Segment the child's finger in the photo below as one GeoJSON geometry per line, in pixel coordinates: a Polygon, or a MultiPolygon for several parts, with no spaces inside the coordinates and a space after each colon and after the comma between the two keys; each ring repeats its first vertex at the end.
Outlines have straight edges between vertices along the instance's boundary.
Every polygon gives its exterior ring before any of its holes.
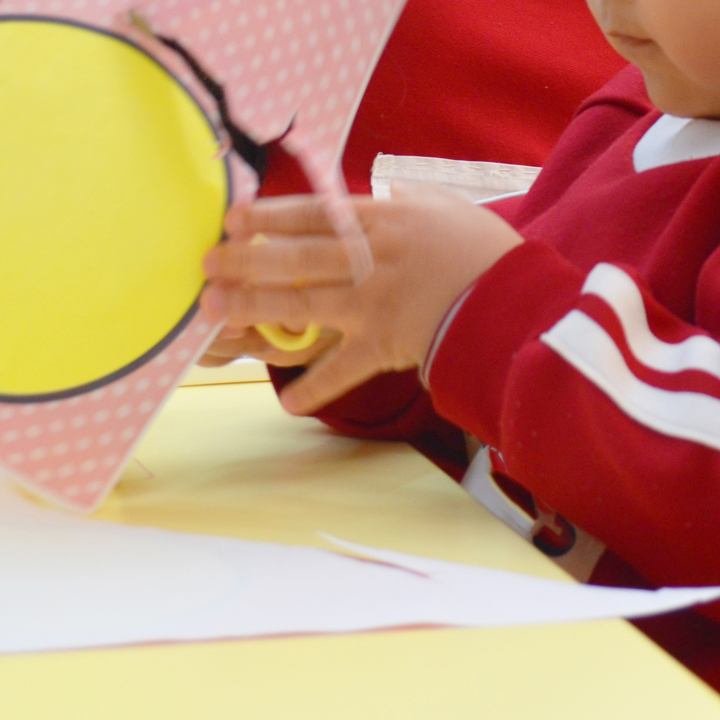
{"type": "Polygon", "coordinates": [[[236,327],[225,325],[218,334],[214,343],[218,343],[221,340],[233,340],[244,337],[249,329],[250,328],[240,327],[236,327]]]}
{"type": "Polygon", "coordinates": [[[220,367],[228,364],[234,360],[234,358],[216,355],[208,352],[196,361],[198,366],[210,368],[220,367]]]}
{"type": "Polygon", "coordinates": [[[248,328],[241,336],[233,338],[221,338],[214,341],[207,350],[203,357],[198,360],[198,364],[207,367],[215,367],[224,365],[242,356],[249,356],[277,366],[291,366],[306,365],[311,363],[330,347],[339,341],[340,335],[335,332],[323,329],[318,340],[312,347],[301,351],[289,352],[279,351],[271,345],[253,328],[248,328]]]}
{"type": "Polygon", "coordinates": [[[327,235],[313,235],[295,239],[278,238],[270,236],[270,242],[258,245],[245,242],[229,242],[215,247],[208,252],[204,261],[204,269],[208,279],[228,282],[272,285],[276,284],[301,285],[311,285],[352,281],[351,268],[344,248],[341,243],[327,235]]]}
{"type": "Polygon", "coordinates": [[[341,343],[329,351],[314,364],[299,378],[283,388],[279,396],[281,403],[287,412],[296,415],[307,415],[335,400],[377,373],[376,359],[368,352],[366,347],[357,342],[350,341],[341,343]]]}
{"type": "Polygon", "coordinates": [[[228,324],[240,326],[254,326],[267,323],[280,324],[290,329],[301,328],[312,322],[332,327],[336,324],[332,321],[346,314],[344,310],[347,306],[347,293],[345,288],[329,286],[310,289],[305,288],[254,286],[229,286],[215,282],[206,287],[200,298],[200,304],[206,317],[212,321],[226,320],[228,324]]]}
{"type": "Polygon", "coordinates": [[[326,203],[322,198],[312,195],[298,195],[272,198],[262,198],[250,205],[236,205],[229,210],[226,216],[225,226],[228,233],[242,235],[249,237],[256,233],[300,234],[313,233],[329,234],[334,231],[326,211],[326,203]]]}

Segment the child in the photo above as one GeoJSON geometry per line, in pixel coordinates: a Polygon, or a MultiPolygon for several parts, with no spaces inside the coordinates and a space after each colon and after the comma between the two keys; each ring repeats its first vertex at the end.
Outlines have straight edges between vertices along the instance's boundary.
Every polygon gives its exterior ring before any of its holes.
{"type": "MultiPolygon", "coordinates": [[[[418,367],[438,414],[499,451],[495,472],[510,475],[519,494],[528,491],[573,523],[609,547],[595,568],[594,580],[655,585],[720,584],[720,260],[720,17],[717,0],[588,0],[590,8],[610,43],[639,69],[629,68],[583,104],[527,197],[486,210],[440,192],[409,193],[402,188],[385,204],[357,198],[355,205],[377,261],[374,275],[360,287],[349,285],[349,269],[314,198],[272,199],[230,211],[227,226],[232,240],[208,254],[206,268],[210,282],[201,302],[207,314],[240,331],[259,322],[280,322],[294,330],[313,320],[337,332],[298,361],[309,363],[309,370],[281,391],[282,405],[295,414],[312,412],[379,373],[418,367]],[[262,231],[272,242],[251,247],[246,241],[262,231]]],[[[720,602],[658,623],[652,631],[681,658],[720,690],[720,602]]],[[[430,410],[416,411],[416,397],[408,390],[408,404],[395,403],[387,422],[417,432],[430,410]]],[[[353,414],[352,405],[383,404],[366,386],[345,397],[337,412],[353,414]]]]}

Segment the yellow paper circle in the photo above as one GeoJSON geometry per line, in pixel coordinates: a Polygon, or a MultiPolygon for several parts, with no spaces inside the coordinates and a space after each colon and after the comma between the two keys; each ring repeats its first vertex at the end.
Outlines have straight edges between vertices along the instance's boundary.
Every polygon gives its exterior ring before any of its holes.
{"type": "Polygon", "coordinates": [[[0,399],[60,397],[115,378],[147,359],[174,335],[191,314],[203,283],[202,256],[220,239],[229,190],[226,163],[216,157],[218,141],[207,117],[178,81],[147,54],[121,38],[82,26],[46,20],[6,19],[0,22],[0,329],[0,399]]]}

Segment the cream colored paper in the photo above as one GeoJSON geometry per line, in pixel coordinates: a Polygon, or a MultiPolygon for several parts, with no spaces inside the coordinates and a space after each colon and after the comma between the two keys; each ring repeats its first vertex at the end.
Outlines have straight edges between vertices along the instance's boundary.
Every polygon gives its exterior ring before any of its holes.
{"type": "MultiPolygon", "coordinates": [[[[623,621],[495,629],[415,630],[300,638],[143,646],[120,649],[0,656],[0,715],[15,720],[194,720],[198,718],[272,720],[367,720],[434,720],[445,717],[467,720],[533,717],[537,720],[607,720],[720,718],[720,699],[709,689],[623,621]]],[[[128,524],[306,545],[328,545],[313,532],[319,526],[374,547],[390,547],[407,553],[561,579],[565,574],[485,511],[432,464],[403,444],[366,442],[333,436],[316,421],[289,417],[281,411],[269,382],[185,389],[176,392],[138,450],[138,460],[95,516],[128,524]]]]}
{"type": "Polygon", "coordinates": [[[393,180],[401,180],[405,182],[439,185],[477,203],[485,202],[502,197],[525,194],[540,172],[540,168],[536,167],[489,162],[454,160],[442,158],[378,154],[373,164],[371,181],[373,196],[377,199],[389,199],[391,195],[391,184],[393,180]]]}

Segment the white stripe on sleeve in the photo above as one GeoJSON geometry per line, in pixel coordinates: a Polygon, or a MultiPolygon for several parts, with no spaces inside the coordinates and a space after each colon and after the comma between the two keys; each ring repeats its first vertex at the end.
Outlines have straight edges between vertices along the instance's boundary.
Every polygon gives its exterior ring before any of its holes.
{"type": "Polygon", "coordinates": [[[584,376],[606,394],[628,415],[638,422],[665,435],[694,441],[720,451],[720,400],[701,393],[665,390],[643,382],[632,373],[612,338],[603,327],[579,310],[573,310],[549,331],[541,336],[541,340],[555,351],[584,376]]]}
{"type": "Polygon", "coordinates": [[[641,293],[632,278],[620,268],[603,262],[596,266],[588,276],[582,290],[582,294],[593,294],[604,300],[613,310],[621,323],[625,337],[634,356],[643,364],[650,368],[663,372],[670,373],[693,369],[703,371],[720,380],[720,345],[709,337],[697,335],[678,343],[667,343],[658,339],[650,330],[641,293]]]}

